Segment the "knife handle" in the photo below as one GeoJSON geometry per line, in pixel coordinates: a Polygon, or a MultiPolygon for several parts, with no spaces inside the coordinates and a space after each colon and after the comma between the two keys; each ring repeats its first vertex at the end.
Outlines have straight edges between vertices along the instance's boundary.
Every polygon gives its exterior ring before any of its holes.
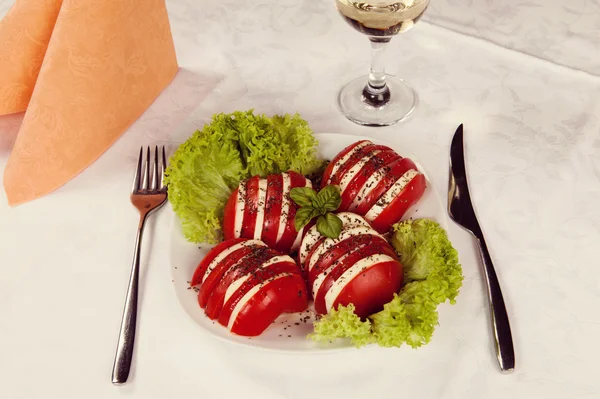
{"type": "Polygon", "coordinates": [[[490,307],[491,321],[494,337],[495,349],[500,368],[502,372],[510,373],[514,370],[515,364],[515,356],[511,330],[509,320],[499,282],[488,250],[482,233],[477,235],[480,254],[482,259],[487,290],[490,307]]]}

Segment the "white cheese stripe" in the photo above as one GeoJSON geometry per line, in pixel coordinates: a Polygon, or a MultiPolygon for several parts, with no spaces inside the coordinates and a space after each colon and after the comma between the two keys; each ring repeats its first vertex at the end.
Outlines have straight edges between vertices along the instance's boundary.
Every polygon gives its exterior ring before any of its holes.
{"type": "Polygon", "coordinates": [[[313,283],[312,289],[313,297],[316,297],[327,276],[337,267],[343,264],[344,261],[351,255],[357,251],[361,250],[366,246],[363,244],[357,247],[352,249],[330,264],[330,265],[327,269],[323,270],[318,274],[313,283]]]}
{"type": "Polygon", "coordinates": [[[379,169],[374,173],[370,176],[360,189],[349,208],[350,211],[357,209],[360,204],[365,198],[368,195],[376,188],[380,181],[384,178],[387,173],[389,173],[389,169],[385,167],[379,169]]]}
{"type": "Polygon", "coordinates": [[[257,239],[261,239],[264,221],[265,215],[265,210],[267,187],[267,179],[260,179],[258,185],[258,194],[257,209],[256,220],[253,238],[257,239]]]}
{"type": "Polygon", "coordinates": [[[331,173],[326,183],[330,183],[331,182],[331,178],[335,175],[342,165],[344,165],[350,158],[364,147],[373,143],[369,141],[366,141],[361,143],[356,146],[339,160],[335,163],[331,171],[331,173]]]}
{"type": "Polygon", "coordinates": [[[356,236],[363,235],[371,235],[381,237],[381,235],[375,230],[368,226],[353,226],[347,229],[343,229],[338,238],[334,239],[328,238],[318,245],[318,246],[313,252],[309,260],[308,267],[308,271],[312,270],[321,255],[325,254],[327,252],[335,245],[341,242],[346,239],[356,236]]]}
{"type": "Polygon", "coordinates": [[[381,152],[380,150],[376,150],[371,152],[371,153],[364,157],[358,162],[354,165],[343,175],[339,185],[340,185],[341,194],[343,195],[348,186],[352,180],[362,169],[374,156],[381,152]]]}
{"type": "Polygon", "coordinates": [[[329,313],[338,296],[348,283],[361,273],[380,263],[391,261],[395,260],[388,255],[382,254],[375,255],[369,256],[357,262],[347,270],[335,281],[326,294],[325,297],[326,308],[329,313]]]}
{"type": "Polygon", "coordinates": [[[231,330],[236,319],[238,315],[242,309],[252,298],[255,295],[266,285],[281,278],[286,277],[292,275],[291,273],[283,273],[262,283],[255,286],[248,291],[240,300],[235,306],[229,319],[228,324],[228,329],[231,330]]]}
{"type": "Polygon", "coordinates": [[[238,192],[235,204],[234,230],[234,238],[238,238],[241,236],[241,232],[243,223],[244,213],[246,204],[245,203],[246,191],[247,181],[242,181],[238,188],[238,192]]]}
{"type": "MultiPolygon", "coordinates": [[[[318,241],[322,238],[321,234],[317,231],[316,224],[308,230],[302,241],[299,253],[299,259],[301,264],[304,264],[308,255],[310,251],[318,241]]],[[[366,226],[370,226],[367,221],[360,216],[349,212],[341,212],[336,215],[341,219],[344,228],[352,226],[357,226],[361,225],[366,226]]]]}
{"type": "Polygon", "coordinates": [[[367,220],[372,221],[376,219],[383,211],[402,191],[418,173],[415,169],[410,169],[399,178],[388,190],[369,210],[366,214],[365,217],[367,220]]]}
{"type": "MultiPolygon", "coordinates": [[[[253,274],[256,270],[265,269],[272,265],[283,262],[289,262],[294,263],[293,259],[287,255],[280,256],[276,256],[266,261],[262,264],[255,270],[244,275],[231,283],[227,289],[224,298],[224,302],[227,302],[232,295],[242,286],[244,282],[248,280],[253,274]]],[[[236,265],[240,264],[242,261],[246,261],[245,257],[241,261],[236,263],[236,265]]]]}
{"type": "Polygon", "coordinates": [[[215,269],[217,265],[221,262],[228,256],[234,252],[245,247],[252,246],[267,246],[263,242],[256,240],[248,240],[236,244],[224,250],[215,257],[209,264],[202,279],[202,284],[207,279],[211,272],[215,269]]]}
{"type": "Polygon", "coordinates": [[[279,243],[284,233],[286,225],[287,220],[287,216],[289,213],[290,206],[290,202],[286,193],[289,193],[291,184],[291,179],[288,173],[282,173],[283,184],[282,185],[282,198],[281,213],[279,219],[277,234],[276,243],[279,243]]]}

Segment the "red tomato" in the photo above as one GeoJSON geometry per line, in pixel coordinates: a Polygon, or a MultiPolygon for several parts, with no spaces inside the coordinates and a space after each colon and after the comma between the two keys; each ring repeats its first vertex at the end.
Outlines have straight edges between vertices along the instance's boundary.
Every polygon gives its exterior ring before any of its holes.
{"type": "MultiPolygon", "coordinates": [[[[352,280],[348,279],[340,280],[343,274],[353,268],[357,267],[362,260],[360,268],[365,274],[373,266],[377,264],[369,261],[369,258],[373,258],[375,255],[384,254],[393,260],[392,255],[394,251],[387,242],[379,245],[363,246],[349,252],[346,256],[339,258],[338,263],[330,272],[324,271],[327,275],[314,296],[315,309],[317,313],[324,314],[328,312],[332,306],[326,306],[326,298],[327,294],[332,288],[340,293],[342,289],[352,280]],[[362,265],[365,261],[368,264],[362,265]]],[[[355,307],[364,307],[363,302],[371,304],[371,296],[377,296],[375,291],[377,287],[374,287],[372,292],[365,291],[364,297],[355,297],[355,307]]],[[[386,293],[392,295],[400,289],[386,293]]],[[[400,270],[402,270],[400,263],[396,262],[400,270]]],[[[380,303],[381,307],[383,305],[390,300],[380,303]]],[[[396,280],[394,284],[399,283],[396,280]]]]}
{"type": "Polygon", "coordinates": [[[231,325],[230,330],[236,334],[246,336],[255,336],[259,335],[282,313],[291,313],[305,311],[308,301],[306,294],[305,284],[301,277],[297,275],[291,275],[288,277],[283,277],[275,280],[269,283],[248,301],[240,310],[235,320],[231,325]]]}
{"type": "Polygon", "coordinates": [[[279,175],[271,175],[267,177],[267,189],[265,211],[266,216],[264,222],[262,234],[262,240],[269,246],[274,248],[277,242],[277,238],[282,207],[283,197],[280,193],[283,193],[283,177],[280,173],[279,175]]]}
{"type": "Polygon", "coordinates": [[[222,242],[213,248],[200,263],[195,272],[191,282],[200,287],[198,298],[199,304],[211,319],[216,319],[236,334],[253,336],[259,334],[284,312],[299,312],[305,310],[308,304],[307,288],[297,264],[291,257],[270,249],[261,241],[239,238],[222,242]]]}
{"type": "Polygon", "coordinates": [[[386,261],[378,263],[357,275],[353,279],[347,283],[337,297],[332,307],[335,308],[340,305],[346,306],[351,303],[355,305],[355,312],[359,317],[363,318],[382,310],[384,305],[392,300],[394,296],[401,288],[403,279],[403,269],[400,263],[396,261],[386,261]]]}
{"type": "Polygon", "coordinates": [[[363,141],[358,141],[348,146],[334,157],[328,165],[324,172],[321,182],[321,188],[325,187],[329,182],[334,169],[337,170],[346,159],[351,156],[350,151],[356,151],[362,147],[371,143],[370,141],[366,140],[361,140],[363,141]]]}
{"type": "Polygon", "coordinates": [[[374,228],[381,233],[388,231],[392,225],[399,221],[398,215],[404,215],[406,211],[420,199],[424,193],[426,188],[426,179],[422,174],[418,174],[405,185],[398,194],[392,193],[390,203],[381,203],[381,212],[371,215],[369,210],[365,216],[374,228]]]}
{"type": "Polygon", "coordinates": [[[197,267],[190,283],[191,286],[196,286],[200,284],[210,263],[222,252],[235,244],[246,241],[245,239],[239,238],[236,239],[220,243],[211,249],[208,253],[202,260],[197,267]]]}
{"type": "Polygon", "coordinates": [[[223,224],[223,233],[226,240],[239,237],[259,239],[263,241],[270,247],[286,253],[293,252],[298,249],[304,230],[297,232],[294,225],[294,219],[298,206],[291,200],[290,193],[291,189],[297,187],[311,187],[310,181],[296,172],[292,171],[278,175],[271,175],[262,180],[258,175],[240,183],[239,187],[231,194],[225,208],[223,224]]]}
{"type": "MultiPolygon", "coordinates": [[[[402,157],[392,150],[387,150],[376,154],[370,158],[366,164],[351,178],[348,183],[339,185],[342,193],[342,201],[338,211],[348,211],[351,205],[355,199],[361,200],[357,196],[370,177],[378,170],[402,157]]],[[[369,188],[365,188],[366,191],[369,188]]]]}
{"type": "Polygon", "coordinates": [[[334,158],[335,164],[328,168],[329,174],[322,179],[322,186],[329,184],[336,184],[340,186],[342,201],[338,211],[351,211],[363,216],[381,233],[388,231],[391,226],[401,220],[407,210],[421,198],[426,188],[426,179],[418,170],[415,164],[409,158],[404,158],[388,147],[374,144],[363,140],[350,145],[334,158]]]}
{"type": "Polygon", "coordinates": [[[299,255],[303,269],[308,271],[308,279],[310,290],[314,298],[315,309],[317,313],[324,314],[341,304],[354,303],[359,316],[363,317],[382,309],[383,305],[391,300],[401,287],[403,275],[402,266],[392,246],[360,216],[348,212],[338,213],[343,225],[339,238],[333,239],[325,239],[313,228],[304,237],[299,255]]]}
{"type": "Polygon", "coordinates": [[[328,181],[322,180],[322,187],[328,184],[339,184],[347,173],[351,173],[355,171],[354,167],[359,170],[370,157],[387,150],[393,151],[389,147],[381,145],[376,145],[371,143],[357,149],[357,147],[349,153],[349,158],[337,168],[337,172],[335,169],[328,181]]]}

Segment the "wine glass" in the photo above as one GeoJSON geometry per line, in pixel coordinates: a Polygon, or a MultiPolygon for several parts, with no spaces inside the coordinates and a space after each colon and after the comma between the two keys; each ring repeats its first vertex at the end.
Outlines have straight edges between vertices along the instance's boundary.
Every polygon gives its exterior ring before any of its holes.
{"type": "Polygon", "coordinates": [[[353,28],[367,35],[371,43],[372,51],[372,61],[369,75],[354,79],[341,89],[338,99],[338,105],[347,118],[358,124],[370,126],[385,126],[394,124],[407,118],[415,108],[418,101],[418,97],[414,90],[402,80],[393,76],[385,74],[383,55],[385,49],[394,35],[407,31],[418,21],[429,5],[430,0],[368,0],[364,1],[344,0],[335,0],[336,7],[341,15],[353,28]]]}

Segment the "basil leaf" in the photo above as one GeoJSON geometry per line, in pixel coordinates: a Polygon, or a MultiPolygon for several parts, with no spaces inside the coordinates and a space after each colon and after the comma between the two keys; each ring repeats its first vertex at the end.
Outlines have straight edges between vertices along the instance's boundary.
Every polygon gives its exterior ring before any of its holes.
{"type": "Polygon", "coordinates": [[[322,211],[321,214],[325,214],[327,212],[332,212],[338,209],[341,203],[341,195],[339,186],[335,185],[329,185],[325,187],[317,194],[315,202],[315,207],[322,211]]]}
{"type": "Polygon", "coordinates": [[[315,210],[311,207],[301,207],[296,213],[294,222],[296,231],[298,232],[306,225],[310,222],[313,217],[318,216],[314,214],[315,210]]]}
{"type": "Polygon", "coordinates": [[[323,236],[330,238],[336,238],[340,235],[343,225],[341,219],[336,215],[332,213],[328,213],[324,216],[319,216],[316,223],[317,229],[323,236]]]}
{"type": "Polygon", "coordinates": [[[313,207],[313,199],[316,198],[317,194],[312,188],[308,187],[298,187],[290,189],[290,196],[294,202],[298,205],[302,207],[313,207]]]}

